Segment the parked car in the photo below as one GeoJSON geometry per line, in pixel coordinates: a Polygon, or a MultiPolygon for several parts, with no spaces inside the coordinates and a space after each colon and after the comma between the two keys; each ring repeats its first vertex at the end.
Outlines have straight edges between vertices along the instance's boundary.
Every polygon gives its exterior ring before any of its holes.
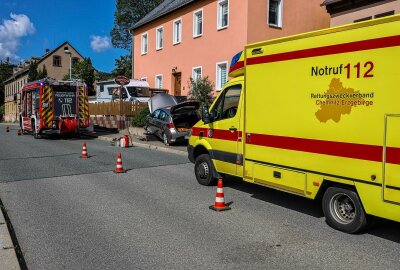
{"type": "Polygon", "coordinates": [[[172,143],[187,141],[189,132],[193,125],[199,121],[200,117],[198,113],[199,102],[195,101],[188,101],[177,104],[176,98],[167,94],[158,94],[149,100],[149,105],[150,113],[147,118],[148,122],[147,126],[145,126],[146,131],[162,139],[165,145],[168,145],[172,143]]]}

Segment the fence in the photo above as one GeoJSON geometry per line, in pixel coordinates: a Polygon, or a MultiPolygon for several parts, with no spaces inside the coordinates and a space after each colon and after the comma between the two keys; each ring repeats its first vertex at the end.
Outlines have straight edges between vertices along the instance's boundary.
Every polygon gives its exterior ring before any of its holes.
{"type": "Polygon", "coordinates": [[[121,115],[130,116],[134,116],[138,114],[143,108],[148,107],[148,104],[145,102],[120,102],[109,102],[106,102],[102,103],[89,103],[89,111],[90,115],[97,115],[114,116],[121,115]]]}

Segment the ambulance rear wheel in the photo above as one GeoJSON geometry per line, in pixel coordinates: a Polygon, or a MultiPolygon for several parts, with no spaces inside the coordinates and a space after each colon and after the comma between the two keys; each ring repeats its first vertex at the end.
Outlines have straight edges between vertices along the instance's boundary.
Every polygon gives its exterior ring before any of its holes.
{"type": "Polygon", "coordinates": [[[195,174],[196,178],[199,183],[199,184],[207,186],[213,185],[215,183],[214,174],[214,169],[212,161],[209,155],[207,154],[203,154],[199,156],[198,156],[195,161],[195,174]]]}
{"type": "Polygon", "coordinates": [[[358,233],[364,230],[368,226],[367,217],[364,210],[360,200],[356,192],[347,189],[335,187],[329,187],[325,193],[322,200],[322,208],[328,225],[336,229],[344,232],[353,234],[358,233]]]}

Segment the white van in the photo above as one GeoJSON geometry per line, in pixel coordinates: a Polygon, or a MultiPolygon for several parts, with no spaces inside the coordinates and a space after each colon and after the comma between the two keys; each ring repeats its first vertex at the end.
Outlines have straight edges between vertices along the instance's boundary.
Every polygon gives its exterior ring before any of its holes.
{"type": "MultiPolygon", "coordinates": [[[[122,101],[128,101],[147,102],[150,97],[149,85],[147,81],[135,80],[131,79],[128,85],[123,86],[122,95],[122,101]]],[[[120,96],[119,93],[121,86],[117,85],[114,80],[110,80],[108,81],[102,81],[97,83],[96,90],[96,99],[91,102],[108,102],[118,100],[120,96]]]]}

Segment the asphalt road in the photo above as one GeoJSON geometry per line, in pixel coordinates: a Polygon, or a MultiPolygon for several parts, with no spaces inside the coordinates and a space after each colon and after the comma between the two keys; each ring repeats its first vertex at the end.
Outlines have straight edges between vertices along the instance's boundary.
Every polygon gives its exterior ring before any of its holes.
{"type": "Polygon", "coordinates": [[[5,133],[4,126],[0,124],[0,195],[13,225],[29,269],[246,269],[400,269],[400,224],[386,221],[363,235],[348,235],[334,230],[326,225],[318,204],[312,201],[265,188],[232,180],[224,182],[225,200],[231,203],[232,210],[219,213],[207,209],[214,202],[216,187],[198,186],[193,173],[193,167],[184,156],[135,147],[122,150],[124,168],[130,170],[125,174],[113,174],[118,149],[101,140],[87,140],[90,159],[84,160],[80,158],[82,140],[36,140],[29,135],[17,136],[14,128],[11,133],[5,133]]]}

